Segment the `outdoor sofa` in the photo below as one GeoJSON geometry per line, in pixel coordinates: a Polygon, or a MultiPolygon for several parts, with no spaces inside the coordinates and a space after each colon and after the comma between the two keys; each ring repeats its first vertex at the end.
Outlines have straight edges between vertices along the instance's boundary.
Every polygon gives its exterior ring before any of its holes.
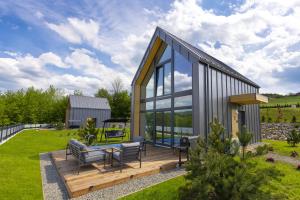
{"type": "Polygon", "coordinates": [[[66,161],[68,155],[73,155],[74,157],[78,162],[78,175],[81,166],[89,165],[96,162],[104,161],[105,159],[105,153],[103,150],[95,148],[89,147],[75,139],[71,139],[67,145],[66,152],[66,161]]]}

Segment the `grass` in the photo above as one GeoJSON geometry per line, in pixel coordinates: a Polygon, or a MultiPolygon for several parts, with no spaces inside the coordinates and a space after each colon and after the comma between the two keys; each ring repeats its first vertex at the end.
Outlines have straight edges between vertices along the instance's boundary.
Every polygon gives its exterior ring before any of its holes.
{"type": "MultiPolygon", "coordinates": [[[[40,169],[39,153],[57,150],[64,149],[69,139],[74,136],[75,130],[64,130],[60,131],[50,130],[26,130],[13,138],[4,144],[0,146],[0,199],[13,199],[11,200],[19,199],[43,199],[40,169]]],[[[114,139],[109,139],[109,142],[120,142],[119,138],[114,139]]],[[[127,138],[123,139],[127,141],[127,138]]]]}
{"type": "MultiPolygon", "coordinates": [[[[300,193],[300,180],[299,178],[300,172],[295,169],[295,166],[279,162],[274,163],[276,164],[267,163],[263,157],[258,157],[254,159],[258,164],[258,167],[261,168],[271,167],[272,166],[281,171],[284,175],[279,182],[273,180],[270,185],[266,186],[265,185],[266,189],[271,189],[271,192],[278,197],[278,196],[282,199],[294,200],[299,199],[300,193]]],[[[121,200],[139,200],[137,199],[150,200],[154,199],[161,200],[169,200],[178,199],[178,189],[186,183],[183,176],[178,177],[159,184],[145,189],[143,190],[121,198],[121,200]]]]}
{"type": "MultiPolygon", "coordinates": [[[[300,108],[281,108],[282,114],[282,122],[291,122],[294,115],[296,118],[296,122],[300,122],[300,108]]],[[[265,119],[265,122],[268,122],[268,120],[270,117],[272,121],[270,122],[276,122],[276,121],[278,114],[278,109],[276,108],[262,108],[264,109],[260,109],[261,122],[264,115],[265,119]]]]}
{"type": "Polygon", "coordinates": [[[284,96],[286,97],[273,98],[269,98],[269,104],[268,102],[267,106],[273,106],[278,104],[281,105],[290,104],[288,105],[300,103],[300,96],[284,96]]]}
{"type": "Polygon", "coordinates": [[[263,142],[270,144],[273,148],[275,153],[277,153],[281,155],[290,156],[291,152],[294,151],[296,151],[300,156],[300,146],[299,144],[295,147],[290,146],[286,141],[269,140],[263,140],[263,142]]]}

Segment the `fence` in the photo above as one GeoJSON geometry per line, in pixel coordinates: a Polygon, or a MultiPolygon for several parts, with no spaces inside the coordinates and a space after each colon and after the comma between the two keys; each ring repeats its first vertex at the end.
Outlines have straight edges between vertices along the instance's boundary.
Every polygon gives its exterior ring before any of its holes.
{"type": "Polygon", "coordinates": [[[24,129],[39,128],[50,128],[50,125],[48,124],[17,124],[13,125],[9,125],[0,127],[0,143],[1,143],[6,140],[13,136],[24,129]]]}

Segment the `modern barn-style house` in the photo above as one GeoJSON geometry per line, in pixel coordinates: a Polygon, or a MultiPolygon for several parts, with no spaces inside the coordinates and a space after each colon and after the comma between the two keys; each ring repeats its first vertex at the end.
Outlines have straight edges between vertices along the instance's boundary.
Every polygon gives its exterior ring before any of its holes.
{"type": "Polygon", "coordinates": [[[215,117],[223,124],[226,129],[226,136],[231,135],[234,139],[242,125],[246,125],[253,134],[252,144],[261,140],[260,125],[259,103],[264,103],[269,100],[265,97],[259,94],[259,86],[247,78],[225,64],[172,34],[161,28],[157,27],[134,78],[132,84],[131,136],[144,135],[148,140],[157,145],[172,146],[177,143],[181,136],[194,136],[199,135],[206,139],[210,130],[209,125],[215,117]]]}

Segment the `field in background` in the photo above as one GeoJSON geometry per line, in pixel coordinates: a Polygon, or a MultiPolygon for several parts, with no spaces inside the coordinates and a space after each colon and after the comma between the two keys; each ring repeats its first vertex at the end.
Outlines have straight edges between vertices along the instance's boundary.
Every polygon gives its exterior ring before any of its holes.
{"type": "MultiPolygon", "coordinates": [[[[261,106],[263,107],[281,105],[295,105],[300,104],[300,96],[284,96],[286,97],[273,98],[269,98],[269,103],[267,104],[262,104],[261,106]]],[[[280,108],[282,115],[280,122],[292,122],[293,116],[297,117],[296,118],[296,122],[300,122],[300,108],[298,107],[296,108],[286,107],[284,108],[280,108]]],[[[260,110],[261,122],[278,122],[278,118],[279,114],[278,108],[261,108],[260,110]],[[262,119],[264,118],[265,120],[262,119]]]]}

